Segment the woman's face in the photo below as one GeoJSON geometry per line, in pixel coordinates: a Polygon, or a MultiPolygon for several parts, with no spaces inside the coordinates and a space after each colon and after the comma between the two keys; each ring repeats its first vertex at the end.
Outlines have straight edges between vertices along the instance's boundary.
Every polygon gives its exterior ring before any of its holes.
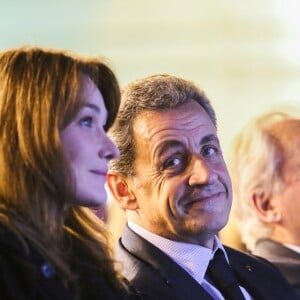
{"type": "Polygon", "coordinates": [[[73,204],[85,206],[98,206],[104,204],[107,197],[106,192],[104,187],[107,173],[109,160],[115,158],[119,155],[119,151],[113,143],[108,137],[104,129],[106,122],[108,113],[105,106],[103,97],[101,93],[94,83],[87,76],[83,86],[83,96],[85,99],[85,104],[67,126],[60,133],[63,149],[69,159],[75,180],[76,184],[76,197],[73,204]]]}

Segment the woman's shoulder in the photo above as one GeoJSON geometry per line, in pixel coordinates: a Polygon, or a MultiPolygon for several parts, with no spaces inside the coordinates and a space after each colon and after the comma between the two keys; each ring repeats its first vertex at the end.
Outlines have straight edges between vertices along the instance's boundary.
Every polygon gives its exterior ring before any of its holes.
{"type": "Polygon", "coordinates": [[[1,289],[1,294],[8,298],[17,299],[24,294],[26,295],[25,299],[29,299],[32,296],[34,300],[34,282],[36,275],[36,271],[31,264],[27,262],[25,258],[26,254],[19,239],[10,231],[2,226],[0,226],[0,267],[1,271],[0,275],[1,289]]]}
{"type": "Polygon", "coordinates": [[[20,239],[18,239],[16,235],[11,231],[2,225],[0,225],[0,255],[1,271],[7,264],[14,263],[12,264],[18,266],[18,261],[24,260],[26,257],[26,253],[25,248],[20,239]]]}
{"type": "Polygon", "coordinates": [[[57,278],[51,270],[51,265],[44,260],[37,252],[32,249],[28,252],[17,236],[7,229],[0,225],[0,275],[1,299],[40,299],[44,300],[57,299],[72,299],[73,297],[57,278]]]}

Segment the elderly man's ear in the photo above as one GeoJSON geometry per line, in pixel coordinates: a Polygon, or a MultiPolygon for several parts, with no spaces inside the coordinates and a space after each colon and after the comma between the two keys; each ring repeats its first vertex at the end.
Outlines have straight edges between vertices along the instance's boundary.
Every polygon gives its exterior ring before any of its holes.
{"type": "Polygon", "coordinates": [[[279,223],[281,220],[281,213],[277,204],[277,198],[272,195],[266,195],[263,193],[257,194],[259,193],[253,193],[252,198],[252,204],[257,212],[259,217],[263,222],[268,223],[279,223]]]}
{"type": "Polygon", "coordinates": [[[121,208],[125,210],[135,210],[139,208],[137,200],[134,193],[131,189],[128,183],[128,179],[121,175],[112,171],[108,171],[110,172],[107,175],[107,185],[110,191],[110,192],[121,208]]]}

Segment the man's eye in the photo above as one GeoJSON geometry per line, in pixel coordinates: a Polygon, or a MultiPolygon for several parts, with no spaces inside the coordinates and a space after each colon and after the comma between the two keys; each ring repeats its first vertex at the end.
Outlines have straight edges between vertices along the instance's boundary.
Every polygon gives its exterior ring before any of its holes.
{"type": "Polygon", "coordinates": [[[210,147],[206,147],[203,151],[203,155],[206,156],[211,156],[217,154],[219,152],[217,148],[215,147],[208,146],[210,147]]]}
{"type": "Polygon", "coordinates": [[[80,120],[80,125],[83,126],[88,127],[92,127],[93,119],[92,117],[85,117],[80,120]]]}
{"type": "Polygon", "coordinates": [[[173,168],[174,168],[182,164],[183,159],[178,157],[173,157],[169,159],[168,159],[164,162],[163,167],[164,169],[173,168]]]}

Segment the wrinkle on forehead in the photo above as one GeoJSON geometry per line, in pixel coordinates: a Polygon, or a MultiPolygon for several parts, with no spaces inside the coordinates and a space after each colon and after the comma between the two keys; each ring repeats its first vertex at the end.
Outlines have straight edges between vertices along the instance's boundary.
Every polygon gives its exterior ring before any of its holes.
{"type": "Polygon", "coordinates": [[[210,141],[219,144],[216,128],[206,112],[199,104],[194,101],[191,101],[177,108],[162,110],[164,111],[146,111],[139,114],[136,119],[133,125],[137,154],[136,159],[137,161],[144,160],[151,164],[158,160],[162,154],[161,153],[161,149],[164,144],[173,146],[167,149],[173,149],[182,147],[192,152],[198,153],[203,143],[207,143],[210,141]]]}
{"type": "Polygon", "coordinates": [[[175,108],[158,111],[151,110],[140,113],[136,118],[133,125],[134,132],[138,135],[143,137],[146,141],[152,140],[155,135],[160,134],[167,130],[167,135],[174,133],[175,135],[179,131],[189,130],[191,131],[195,130],[196,132],[199,128],[199,126],[203,126],[212,128],[216,129],[208,115],[202,107],[196,102],[191,100],[185,104],[175,108]],[[156,122],[152,121],[156,118],[156,122]]]}

